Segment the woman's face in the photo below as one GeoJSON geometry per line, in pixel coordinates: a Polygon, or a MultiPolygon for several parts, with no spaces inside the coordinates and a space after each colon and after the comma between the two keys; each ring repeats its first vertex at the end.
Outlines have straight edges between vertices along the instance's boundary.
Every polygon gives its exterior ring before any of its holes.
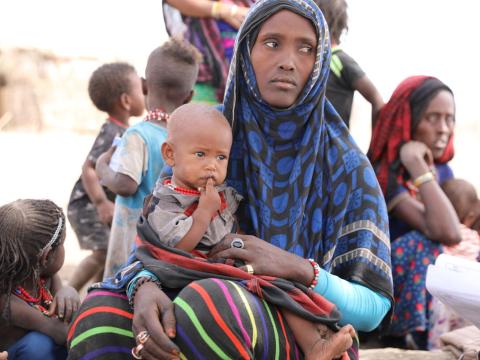
{"type": "Polygon", "coordinates": [[[430,102],[423,114],[415,130],[412,139],[418,141],[423,142],[432,152],[434,159],[440,158],[444,152],[454,127],[455,117],[455,107],[453,95],[448,90],[441,90],[430,102]]]}
{"type": "Polygon", "coordinates": [[[270,17],[262,26],[251,52],[251,60],[260,93],[264,101],[273,107],[282,108],[288,108],[295,102],[302,91],[313,69],[316,56],[317,39],[315,29],[309,20],[288,10],[282,10],[270,17]]]}

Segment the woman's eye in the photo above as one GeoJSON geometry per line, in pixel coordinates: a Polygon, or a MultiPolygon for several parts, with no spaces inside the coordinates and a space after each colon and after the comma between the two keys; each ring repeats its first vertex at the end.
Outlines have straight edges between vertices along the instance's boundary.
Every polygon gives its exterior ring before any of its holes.
{"type": "Polygon", "coordinates": [[[313,50],[314,49],[310,46],[305,46],[301,48],[300,47],[300,52],[307,53],[311,53],[313,50]]]}
{"type": "Polygon", "coordinates": [[[436,124],[438,121],[440,117],[439,118],[439,114],[435,113],[429,113],[431,114],[427,114],[426,117],[425,117],[428,122],[432,124],[436,124]]]}
{"type": "Polygon", "coordinates": [[[265,44],[267,47],[274,48],[278,47],[278,43],[275,41],[266,41],[265,44]]]}
{"type": "Polygon", "coordinates": [[[449,127],[454,125],[455,121],[455,120],[454,116],[451,115],[447,115],[446,118],[446,122],[449,127]]]}
{"type": "Polygon", "coordinates": [[[203,157],[205,155],[204,152],[200,151],[196,152],[195,151],[195,156],[198,157],[203,157]]]}

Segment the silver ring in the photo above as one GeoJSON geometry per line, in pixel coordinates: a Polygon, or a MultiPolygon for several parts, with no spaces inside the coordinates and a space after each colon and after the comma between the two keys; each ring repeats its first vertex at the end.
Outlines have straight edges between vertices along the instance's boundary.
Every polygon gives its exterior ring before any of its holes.
{"type": "Polygon", "coordinates": [[[243,249],[244,247],[244,243],[242,239],[238,238],[234,238],[231,243],[230,247],[232,248],[236,248],[243,249]]]}

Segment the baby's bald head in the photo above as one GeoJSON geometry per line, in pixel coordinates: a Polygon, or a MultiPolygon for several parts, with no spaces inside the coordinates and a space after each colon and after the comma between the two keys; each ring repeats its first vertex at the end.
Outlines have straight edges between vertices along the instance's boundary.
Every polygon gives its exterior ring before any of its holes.
{"type": "Polygon", "coordinates": [[[197,137],[201,136],[212,137],[222,136],[231,143],[232,137],[231,127],[223,114],[210,105],[195,103],[190,103],[181,106],[172,113],[168,122],[168,135],[167,142],[174,144],[184,140],[188,141],[192,137],[197,137]]]}

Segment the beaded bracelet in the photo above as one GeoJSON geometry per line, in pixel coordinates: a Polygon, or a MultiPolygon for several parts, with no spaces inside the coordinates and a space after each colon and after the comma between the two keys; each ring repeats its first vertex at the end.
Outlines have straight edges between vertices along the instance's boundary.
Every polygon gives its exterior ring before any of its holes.
{"type": "Polygon", "coordinates": [[[320,267],[318,263],[314,260],[310,258],[311,259],[308,259],[313,268],[314,274],[314,278],[308,288],[313,290],[315,287],[317,285],[320,273],[320,267]]]}
{"type": "Polygon", "coordinates": [[[431,181],[435,179],[435,176],[432,171],[429,171],[419,176],[412,181],[413,185],[417,188],[419,188],[419,186],[427,182],[431,181]]]}
{"type": "Polygon", "coordinates": [[[137,292],[140,287],[144,284],[148,282],[152,282],[155,283],[161,290],[161,284],[156,278],[149,276],[143,276],[135,279],[135,283],[133,288],[130,294],[129,295],[129,304],[133,310],[134,306],[134,299],[137,292]]]}

